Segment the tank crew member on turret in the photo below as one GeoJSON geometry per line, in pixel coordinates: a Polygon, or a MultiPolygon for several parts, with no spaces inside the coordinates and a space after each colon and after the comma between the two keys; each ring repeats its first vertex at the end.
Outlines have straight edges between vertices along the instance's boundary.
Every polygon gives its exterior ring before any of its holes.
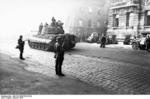
{"type": "Polygon", "coordinates": [[[54,27],[56,26],[56,20],[53,16],[51,20],[52,21],[51,26],[54,27]]]}
{"type": "Polygon", "coordinates": [[[48,23],[46,22],[42,29],[41,35],[42,34],[47,34],[48,32],[48,23]]]}
{"type": "Polygon", "coordinates": [[[24,60],[23,55],[24,48],[25,42],[21,39],[23,39],[23,36],[21,34],[18,40],[18,44],[17,48],[19,49],[20,53],[19,59],[20,58],[22,60],[24,60]]]}
{"type": "Polygon", "coordinates": [[[43,24],[41,23],[39,27],[38,35],[39,34],[40,35],[42,31],[43,28],[43,24]]]}
{"type": "Polygon", "coordinates": [[[64,34],[63,24],[59,19],[57,22],[57,27],[60,31],[60,34],[64,34]]]}
{"type": "Polygon", "coordinates": [[[55,59],[56,64],[55,62],[55,67],[56,75],[60,76],[64,76],[64,74],[62,74],[62,65],[64,58],[64,50],[63,45],[64,45],[61,38],[59,37],[57,37],[56,40],[55,47],[54,45],[55,51],[55,56],[54,56],[56,60],[55,59]]]}

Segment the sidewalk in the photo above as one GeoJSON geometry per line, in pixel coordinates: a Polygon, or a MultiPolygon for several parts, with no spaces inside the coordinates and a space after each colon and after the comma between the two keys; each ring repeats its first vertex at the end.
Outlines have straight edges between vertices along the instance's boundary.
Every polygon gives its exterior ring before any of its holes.
{"type": "Polygon", "coordinates": [[[47,68],[48,71],[50,76],[47,76],[37,70],[39,66],[40,67],[44,67],[45,66],[35,61],[34,62],[29,60],[22,61],[16,58],[11,58],[10,56],[0,53],[0,94],[30,94],[35,95],[40,94],[38,95],[45,94],[108,94],[108,92],[102,88],[93,86],[81,81],[80,80],[67,75],[66,77],[59,77],[55,75],[55,73],[54,69],[48,67],[44,68],[45,69],[47,68]],[[34,72],[27,71],[27,68],[31,68],[29,67],[34,67],[34,72]]]}
{"type": "Polygon", "coordinates": [[[111,45],[106,45],[106,47],[111,48],[119,48],[128,49],[132,49],[132,45],[128,45],[118,44],[109,44],[111,45]]]}
{"type": "MultiPolygon", "coordinates": [[[[109,44],[105,46],[107,47],[105,48],[119,48],[128,49],[132,49],[132,45],[128,45],[120,44],[109,44]]],[[[89,44],[93,46],[97,46],[100,47],[100,44],[94,43],[90,43],[80,42],[83,44],[87,44],[88,45],[89,44]]]]}

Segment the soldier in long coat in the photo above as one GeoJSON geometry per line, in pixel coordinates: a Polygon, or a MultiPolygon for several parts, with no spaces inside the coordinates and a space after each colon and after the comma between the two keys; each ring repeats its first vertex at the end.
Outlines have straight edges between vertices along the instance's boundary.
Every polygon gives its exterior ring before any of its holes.
{"type": "Polygon", "coordinates": [[[62,65],[64,58],[64,51],[65,51],[63,47],[63,43],[60,37],[57,37],[56,40],[55,47],[54,45],[55,51],[55,56],[54,56],[56,60],[55,59],[56,64],[55,62],[55,67],[56,75],[60,76],[64,76],[64,74],[62,72],[62,65]]]}
{"type": "Polygon", "coordinates": [[[20,58],[22,60],[24,60],[23,55],[24,48],[25,42],[22,40],[23,36],[21,35],[18,40],[18,44],[17,48],[19,49],[20,53],[19,59],[20,58]]]}
{"type": "Polygon", "coordinates": [[[101,41],[101,46],[99,47],[104,48],[105,48],[106,41],[106,37],[104,36],[102,36],[101,41]]]}
{"type": "Polygon", "coordinates": [[[146,48],[146,50],[149,50],[150,48],[150,37],[148,35],[145,42],[146,48]]]}

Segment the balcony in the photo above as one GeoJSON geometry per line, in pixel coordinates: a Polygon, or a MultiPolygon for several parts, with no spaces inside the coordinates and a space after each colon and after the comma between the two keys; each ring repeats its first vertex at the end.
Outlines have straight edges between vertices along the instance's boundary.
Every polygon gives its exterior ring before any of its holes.
{"type": "Polygon", "coordinates": [[[137,6],[138,8],[139,4],[138,0],[131,0],[127,2],[127,1],[122,2],[112,3],[112,7],[109,9],[114,9],[123,8],[135,6],[137,6]]]}
{"type": "Polygon", "coordinates": [[[150,28],[150,25],[145,25],[144,28],[150,28]]]}

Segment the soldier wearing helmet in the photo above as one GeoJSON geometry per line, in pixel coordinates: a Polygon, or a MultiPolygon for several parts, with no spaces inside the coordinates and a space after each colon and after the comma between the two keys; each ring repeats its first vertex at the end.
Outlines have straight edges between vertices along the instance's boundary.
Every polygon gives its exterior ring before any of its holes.
{"type": "Polygon", "coordinates": [[[25,42],[22,40],[23,36],[21,34],[18,40],[18,46],[15,48],[18,48],[20,52],[20,54],[19,58],[22,60],[24,60],[23,56],[24,46],[25,42]]]}

